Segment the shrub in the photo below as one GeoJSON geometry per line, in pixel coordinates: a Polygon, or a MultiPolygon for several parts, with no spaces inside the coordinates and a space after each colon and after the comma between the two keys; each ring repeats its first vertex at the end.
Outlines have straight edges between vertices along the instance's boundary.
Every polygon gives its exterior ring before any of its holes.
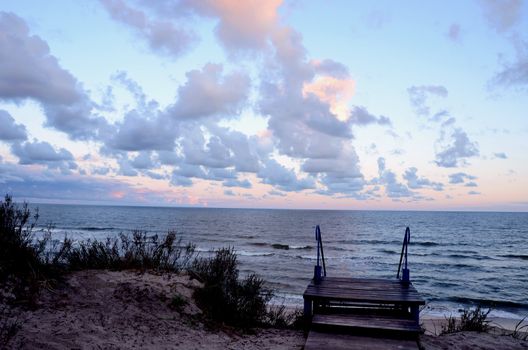
{"type": "Polygon", "coordinates": [[[303,310],[297,309],[290,311],[286,309],[285,305],[281,304],[282,305],[273,305],[269,307],[266,317],[265,322],[266,325],[277,328],[287,328],[302,329],[304,326],[304,315],[303,310]]]}
{"type": "Polygon", "coordinates": [[[179,294],[175,294],[171,300],[168,307],[179,312],[181,312],[183,309],[188,303],[186,299],[181,295],[179,294]]]}
{"type": "Polygon", "coordinates": [[[158,235],[148,236],[145,231],[135,230],[130,237],[122,233],[116,238],[107,238],[106,241],[90,240],[84,241],[75,246],[70,247],[66,254],[66,263],[72,270],[87,269],[111,269],[115,270],[132,269],[166,271],[177,272],[187,267],[193,256],[195,248],[194,244],[181,245],[181,238],[177,239],[175,232],[170,231],[160,239],[158,235]]]}
{"type": "Polygon", "coordinates": [[[443,325],[441,334],[446,334],[464,331],[468,331],[485,332],[489,330],[489,322],[487,318],[491,310],[483,311],[480,305],[473,309],[462,309],[460,319],[459,321],[455,318],[451,316],[447,319],[447,323],[444,327],[443,325]]]}
{"type": "Polygon", "coordinates": [[[33,215],[26,202],[21,205],[13,203],[11,196],[6,195],[4,200],[0,202],[0,285],[4,291],[1,295],[13,295],[16,302],[33,301],[41,283],[57,281],[68,270],[91,269],[148,269],[177,272],[187,267],[193,257],[195,248],[193,244],[182,245],[182,241],[172,230],[161,238],[157,235],[149,236],[143,231],[135,231],[129,236],[121,233],[118,238],[109,238],[105,241],[90,240],[73,244],[72,240],[66,237],[61,241],[52,240],[52,225],[42,230],[37,238],[34,231],[38,218],[38,208],[33,215]]]}
{"type": "Polygon", "coordinates": [[[264,287],[264,280],[252,273],[243,280],[238,280],[239,274],[237,256],[232,248],[223,248],[216,251],[214,257],[197,259],[193,264],[192,271],[203,284],[203,287],[195,291],[195,297],[201,307],[213,320],[235,326],[247,328],[263,324],[268,314],[266,306],[272,296],[272,292],[264,287]]]}
{"type": "Polygon", "coordinates": [[[527,317],[524,317],[517,323],[511,335],[513,338],[526,341],[527,339],[528,341],[528,324],[523,324],[525,321],[527,317]]]}
{"type": "Polygon", "coordinates": [[[63,249],[48,249],[51,244],[51,227],[44,231],[41,238],[36,239],[33,232],[38,219],[38,208],[33,215],[26,202],[21,205],[13,203],[11,196],[6,195],[3,201],[0,201],[0,283],[8,294],[12,293],[16,301],[31,301],[38,290],[40,283],[45,280],[52,280],[60,276],[61,264],[67,247],[63,245],[63,249]]]}

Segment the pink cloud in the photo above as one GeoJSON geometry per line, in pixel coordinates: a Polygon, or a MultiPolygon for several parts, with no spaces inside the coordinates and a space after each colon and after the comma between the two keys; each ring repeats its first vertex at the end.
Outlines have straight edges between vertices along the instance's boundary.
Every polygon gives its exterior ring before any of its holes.
{"type": "Polygon", "coordinates": [[[219,38],[225,46],[231,48],[260,49],[265,47],[270,33],[276,24],[278,15],[277,11],[283,0],[217,0],[195,1],[189,0],[183,5],[194,9],[197,13],[208,16],[218,17],[219,21],[216,31],[219,38]]]}
{"type": "Polygon", "coordinates": [[[348,78],[341,79],[328,76],[322,76],[309,83],[305,83],[303,89],[303,93],[305,96],[310,93],[318,97],[323,102],[327,103],[330,107],[331,112],[340,120],[344,121],[348,120],[350,112],[348,107],[348,103],[354,93],[355,84],[353,80],[348,78]]]}

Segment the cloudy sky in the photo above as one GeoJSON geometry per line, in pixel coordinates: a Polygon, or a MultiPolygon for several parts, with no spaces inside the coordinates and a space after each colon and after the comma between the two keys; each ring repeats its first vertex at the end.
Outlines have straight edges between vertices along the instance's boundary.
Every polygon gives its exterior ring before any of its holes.
{"type": "Polygon", "coordinates": [[[514,0],[451,1],[223,0],[174,0],[28,1],[20,0],[0,3],[0,191],[34,202],[231,207],[528,211],[528,1],[514,0]]]}

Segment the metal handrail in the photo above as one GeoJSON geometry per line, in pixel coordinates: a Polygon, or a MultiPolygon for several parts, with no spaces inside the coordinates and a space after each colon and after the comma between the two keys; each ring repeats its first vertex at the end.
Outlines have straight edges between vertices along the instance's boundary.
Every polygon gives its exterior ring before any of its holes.
{"type": "Polygon", "coordinates": [[[319,262],[320,258],[320,254],[322,259],[323,272],[323,276],[326,277],[326,268],[324,254],[323,246],[320,228],[317,224],[315,231],[315,236],[317,243],[317,266],[320,266],[319,262]]]}
{"type": "MultiPolygon", "coordinates": [[[[408,253],[408,247],[410,240],[410,229],[408,226],[405,231],[404,239],[403,241],[401,254],[398,269],[397,275],[397,279],[401,278],[400,277],[400,273],[402,265],[402,261],[404,262],[404,266],[403,270],[406,270],[408,273],[408,263],[407,259],[408,253]]],[[[405,273],[404,276],[401,277],[405,277],[405,273]]],[[[408,279],[408,275],[407,273],[407,277],[408,279]]]]}

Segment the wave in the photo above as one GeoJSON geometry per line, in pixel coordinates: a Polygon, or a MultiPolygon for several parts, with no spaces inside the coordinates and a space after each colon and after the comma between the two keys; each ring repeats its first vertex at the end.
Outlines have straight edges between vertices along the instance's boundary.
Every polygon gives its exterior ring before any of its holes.
{"type": "Polygon", "coordinates": [[[444,245],[446,244],[441,244],[436,242],[428,241],[414,241],[414,243],[411,239],[410,245],[417,245],[426,247],[433,246],[437,246],[444,245]]]}
{"type": "Polygon", "coordinates": [[[518,302],[503,300],[484,299],[463,297],[453,296],[455,297],[449,297],[448,300],[454,302],[464,304],[468,304],[479,305],[483,307],[490,308],[517,308],[528,309],[528,304],[518,302]]]}
{"type": "Polygon", "coordinates": [[[305,250],[312,249],[312,246],[308,245],[300,246],[291,245],[290,248],[290,249],[294,249],[305,250]]]}
{"type": "Polygon", "coordinates": [[[388,249],[379,249],[379,253],[380,252],[388,254],[398,254],[398,252],[394,250],[388,249]]]}
{"type": "Polygon", "coordinates": [[[115,228],[113,227],[93,227],[87,226],[89,227],[81,227],[77,228],[78,230],[85,231],[101,231],[112,230],[115,228]]]}
{"type": "Polygon", "coordinates": [[[236,251],[236,254],[242,256],[273,256],[274,254],[275,253],[269,252],[256,252],[240,251],[236,251]]]}
{"type": "Polygon", "coordinates": [[[503,255],[499,255],[500,257],[511,258],[515,259],[528,260],[528,255],[520,254],[507,254],[503,255]]]}
{"type": "Polygon", "coordinates": [[[305,250],[312,249],[313,247],[309,245],[292,245],[276,243],[271,244],[263,242],[253,242],[249,245],[260,247],[270,247],[274,249],[283,250],[291,250],[289,249],[296,250],[305,250]]]}

